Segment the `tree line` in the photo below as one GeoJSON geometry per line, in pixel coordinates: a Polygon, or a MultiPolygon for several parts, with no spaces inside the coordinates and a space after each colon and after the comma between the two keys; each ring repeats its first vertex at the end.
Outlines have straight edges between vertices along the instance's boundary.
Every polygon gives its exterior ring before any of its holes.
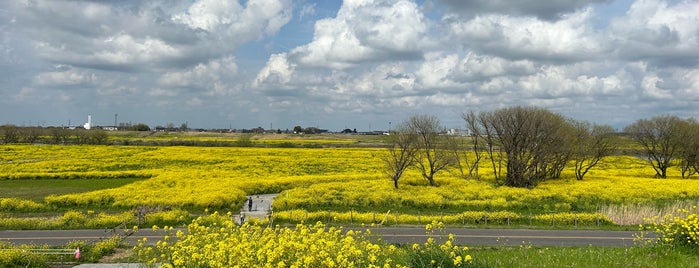
{"type": "Polygon", "coordinates": [[[4,144],[25,143],[72,144],[106,144],[108,140],[108,135],[106,131],[99,129],[94,129],[88,130],[80,128],[73,129],[69,129],[61,127],[20,127],[12,125],[2,125],[0,128],[0,142],[4,144]]]}
{"type": "Polygon", "coordinates": [[[628,150],[636,156],[644,158],[653,166],[657,177],[666,178],[668,168],[674,165],[678,166],[684,179],[699,173],[699,123],[694,119],[683,119],[670,115],[657,116],[649,119],[641,119],[626,127],[623,133],[616,133],[613,127],[568,118],[543,108],[518,106],[476,113],[472,111],[461,114],[468,134],[465,138],[457,135],[448,135],[437,117],[429,115],[415,115],[400,123],[388,136],[387,149],[382,156],[386,175],[393,181],[394,187],[398,188],[400,179],[407,169],[415,167],[432,186],[436,185],[435,174],[445,170],[457,171],[466,179],[481,177],[479,170],[480,165],[487,165],[492,169],[495,182],[502,185],[517,187],[534,187],[541,181],[559,178],[565,167],[572,166],[577,180],[583,180],[586,174],[606,157],[618,150],[621,136],[628,136],[640,146],[641,150],[628,150]]]}

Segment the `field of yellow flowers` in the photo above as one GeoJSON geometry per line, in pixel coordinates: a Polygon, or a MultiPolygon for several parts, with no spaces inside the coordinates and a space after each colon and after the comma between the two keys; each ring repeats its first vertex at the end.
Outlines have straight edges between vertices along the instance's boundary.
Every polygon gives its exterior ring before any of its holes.
{"type": "Polygon", "coordinates": [[[436,222],[426,225],[426,231],[429,238],[424,244],[414,244],[409,248],[400,248],[396,246],[373,241],[370,229],[363,231],[344,230],[340,227],[331,227],[319,222],[312,224],[298,224],[293,228],[277,226],[273,228],[265,228],[259,225],[247,223],[239,225],[232,220],[230,215],[214,214],[199,217],[187,226],[187,233],[180,230],[175,232],[171,227],[163,227],[169,234],[164,239],[157,242],[155,247],[149,245],[147,239],[141,240],[135,248],[140,261],[148,266],[157,267],[377,267],[470,267],[471,257],[468,253],[468,248],[451,244],[454,239],[451,235],[442,244],[435,242],[433,235],[435,230],[444,229],[443,223],[436,222]]]}
{"type": "MultiPolygon", "coordinates": [[[[311,222],[316,220],[364,223],[422,223],[438,220],[447,223],[501,223],[552,222],[574,224],[607,223],[611,220],[599,210],[605,206],[628,206],[641,204],[660,207],[678,200],[696,202],[699,198],[699,180],[680,179],[679,171],[672,170],[668,179],[653,179],[653,170],[644,160],[628,156],[607,157],[581,181],[576,181],[571,171],[564,171],[563,179],[543,182],[533,190],[498,186],[485,174],[480,180],[467,180],[445,171],[436,175],[437,187],[428,186],[417,171],[409,170],[401,180],[399,189],[394,189],[391,180],[383,176],[380,157],[383,151],[377,148],[298,148],[146,146],[110,146],[90,145],[72,146],[50,145],[2,145],[0,149],[0,213],[18,214],[57,211],[91,211],[120,213],[140,207],[169,208],[198,213],[206,209],[237,212],[243,205],[247,195],[279,193],[272,206],[276,220],[283,222],[311,222]],[[104,182],[105,187],[76,187],[54,195],[49,191],[24,191],[14,190],[18,182],[35,182],[49,190],[59,182],[67,180],[99,185],[104,182]],[[119,184],[106,184],[118,180],[129,180],[119,184]]],[[[481,173],[487,174],[487,165],[483,165],[481,173]]]]}

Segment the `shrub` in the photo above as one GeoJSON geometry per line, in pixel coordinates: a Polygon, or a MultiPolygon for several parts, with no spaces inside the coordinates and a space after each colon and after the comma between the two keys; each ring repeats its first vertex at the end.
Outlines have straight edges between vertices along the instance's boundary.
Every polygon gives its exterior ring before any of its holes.
{"type": "Polygon", "coordinates": [[[47,267],[51,267],[46,264],[47,259],[45,255],[34,254],[28,251],[29,247],[25,246],[16,247],[9,244],[0,242],[0,267],[40,267],[38,268],[47,267]]]}
{"type": "Polygon", "coordinates": [[[114,253],[115,249],[120,247],[124,245],[121,237],[117,236],[113,236],[113,237],[90,244],[82,240],[78,240],[72,241],[67,244],[67,248],[79,248],[81,253],[80,262],[94,263],[99,261],[103,257],[110,254],[114,253]]]}
{"type": "Polygon", "coordinates": [[[29,200],[25,200],[17,198],[0,198],[0,211],[17,212],[34,212],[42,210],[46,208],[46,206],[42,204],[29,200]]]}
{"type": "Polygon", "coordinates": [[[80,227],[85,225],[85,224],[88,220],[87,216],[82,213],[78,211],[67,211],[69,212],[65,212],[63,216],[61,217],[61,221],[64,227],[71,228],[75,228],[80,227]]]}
{"type": "Polygon", "coordinates": [[[686,209],[680,209],[676,215],[665,215],[658,223],[657,219],[646,219],[651,223],[640,226],[641,232],[637,240],[646,244],[655,242],[656,245],[665,246],[673,248],[684,248],[697,251],[699,254],[699,216],[697,212],[697,205],[690,210],[686,209]],[[655,232],[655,239],[648,238],[647,232],[655,232]]]}
{"type": "Polygon", "coordinates": [[[173,209],[175,210],[156,212],[150,213],[146,215],[146,226],[159,225],[163,226],[166,225],[170,225],[170,226],[186,222],[192,219],[191,218],[190,213],[184,210],[178,209],[173,209]]]}
{"type": "Polygon", "coordinates": [[[472,259],[471,255],[467,254],[468,247],[461,247],[452,244],[454,238],[453,234],[449,234],[447,240],[442,244],[437,244],[432,236],[435,231],[442,232],[444,229],[444,224],[440,222],[434,221],[432,223],[425,226],[428,239],[424,244],[413,244],[411,250],[408,251],[409,261],[409,267],[470,267],[472,263],[472,259]]]}

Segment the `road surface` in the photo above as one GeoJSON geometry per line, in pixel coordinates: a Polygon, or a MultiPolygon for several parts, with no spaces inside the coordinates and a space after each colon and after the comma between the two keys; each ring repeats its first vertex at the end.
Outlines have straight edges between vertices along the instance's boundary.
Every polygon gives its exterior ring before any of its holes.
{"type": "MultiPolygon", "coordinates": [[[[473,246],[523,245],[544,246],[633,246],[633,231],[568,230],[541,230],[519,229],[480,229],[458,228],[448,228],[435,236],[438,238],[450,233],[455,235],[455,244],[473,246]]],[[[97,241],[108,238],[114,233],[110,230],[98,229],[100,230],[25,230],[0,231],[0,241],[9,242],[16,244],[29,244],[58,246],[65,245],[70,241],[74,240],[97,241]]],[[[428,238],[423,227],[398,227],[382,226],[371,228],[372,235],[381,238],[384,242],[405,244],[422,243],[428,238]]],[[[130,236],[125,241],[134,246],[138,240],[145,237],[150,243],[154,243],[165,235],[163,230],[142,229],[130,236]]],[[[366,228],[355,228],[361,230],[366,230],[366,228]]]]}
{"type": "MultiPolygon", "coordinates": [[[[474,246],[522,245],[543,246],[633,246],[633,237],[634,231],[566,230],[498,229],[447,228],[441,235],[443,239],[447,233],[454,234],[456,244],[474,246]]],[[[74,240],[97,241],[108,238],[115,234],[126,234],[131,230],[107,229],[100,229],[96,230],[48,230],[0,231],[0,240],[17,244],[29,244],[58,246],[65,245],[70,241],[74,240]]],[[[422,243],[428,239],[423,226],[405,227],[379,226],[371,229],[372,234],[381,238],[384,242],[405,244],[422,243]]],[[[234,220],[239,223],[241,219],[264,218],[270,214],[272,201],[278,194],[250,195],[251,205],[246,201],[239,214],[233,216],[234,220]]],[[[150,243],[154,243],[163,237],[166,233],[161,230],[153,230],[149,228],[144,228],[126,238],[128,244],[135,245],[139,239],[146,237],[150,243]]],[[[367,228],[355,228],[363,231],[367,228]]]]}

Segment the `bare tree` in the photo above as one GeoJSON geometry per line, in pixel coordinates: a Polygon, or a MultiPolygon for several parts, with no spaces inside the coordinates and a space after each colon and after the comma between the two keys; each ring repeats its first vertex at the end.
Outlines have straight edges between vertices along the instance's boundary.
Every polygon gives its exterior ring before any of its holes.
{"type": "MultiPolygon", "coordinates": [[[[542,180],[550,178],[557,178],[570,157],[570,152],[568,148],[570,128],[562,116],[544,109],[532,107],[512,107],[479,114],[480,124],[486,136],[486,141],[493,166],[497,168],[495,158],[496,146],[505,153],[497,156],[500,160],[504,156],[506,163],[506,173],[504,181],[505,185],[517,187],[532,187],[542,180]]],[[[499,180],[499,172],[496,168],[496,180],[499,180]]]]}
{"type": "Polygon", "coordinates": [[[21,133],[24,136],[23,141],[27,143],[34,143],[38,141],[43,131],[44,130],[40,127],[23,127],[21,133]]]}
{"type": "Polygon", "coordinates": [[[575,166],[575,174],[577,180],[583,180],[584,176],[588,173],[590,169],[597,165],[601,159],[611,154],[617,148],[613,140],[615,130],[611,126],[592,124],[588,122],[580,121],[571,121],[574,130],[573,141],[571,144],[573,159],[575,166]]]}
{"type": "Polygon", "coordinates": [[[434,116],[424,115],[416,115],[410,117],[407,122],[407,127],[417,136],[415,145],[417,149],[414,162],[421,172],[423,177],[429,182],[431,186],[436,186],[434,175],[440,171],[446,169],[453,161],[453,155],[446,150],[447,145],[445,137],[439,136],[442,129],[438,118],[434,116]]]}
{"type": "Polygon", "coordinates": [[[5,144],[18,143],[20,134],[17,126],[13,125],[2,125],[4,126],[0,126],[0,134],[2,134],[2,140],[5,144]]]}
{"type": "Polygon", "coordinates": [[[415,145],[417,138],[416,134],[412,131],[403,123],[398,126],[388,137],[388,145],[387,152],[381,157],[385,165],[385,172],[388,177],[392,179],[395,188],[398,189],[398,183],[405,170],[413,164],[414,158],[418,148],[415,145]]]}
{"type": "Polygon", "coordinates": [[[70,134],[70,130],[66,129],[62,127],[52,127],[54,128],[50,128],[51,138],[52,136],[52,142],[55,144],[64,144],[68,142],[70,134]]]}
{"type": "Polygon", "coordinates": [[[91,129],[93,130],[89,130],[89,134],[88,141],[91,144],[106,144],[106,143],[108,139],[108,135],[105,130],[97,129],[91,129]]]}
{"type": "Polygon", "coordinates": [[[462,177],[467,179],[479,177],[479,165],[484,153],[484,142],[482,136],[483,131],[479,124],[477,115],[473,112],[471,112],[462,114],[462,117],[466,123],[466,126],[470,133],[469,138],[465,140],[470,142],[464,142],[464,139],[456,138],[452,139],[453,145],[449,146],[454,150],[454,164],[458,169],[462,177]]]}
{"type": "Polygon", "coordinates": [[[678,157],[680,161],[679,166],[682,178],[688,178],[695,174],[699,173],[699,124],[695,119],[690,119],[681,122],[680,129],[680,136],[679,140],[681,145],[678,149],[677,157],[678,157]]]}
{"type": "Polygon", "coordinates": [[[478,125],[474,125],[471,130],[472,132],[481,133],[485,143],[485,151],[491,163],[494,175],[495,182],[501,182],[502,169],[505,158],[504,153],[498,139],[499,138],[495,130],[489,121],[491,117],[489,113],[483,113],[483,112],[478,115],[478,125]]]}
{"type": "Polygon", "coordinates": [[[667,178],[667,170],[670,166],[672,161],[681,145],[680,141],[681,135],[681,124],[682,120],[676,116],[668,115],[654,117],[650,119],[641,119],[623,129],[637,142],[644,148],[645,156],[655,171],[656,177],[663,178],[667,178]]]}

